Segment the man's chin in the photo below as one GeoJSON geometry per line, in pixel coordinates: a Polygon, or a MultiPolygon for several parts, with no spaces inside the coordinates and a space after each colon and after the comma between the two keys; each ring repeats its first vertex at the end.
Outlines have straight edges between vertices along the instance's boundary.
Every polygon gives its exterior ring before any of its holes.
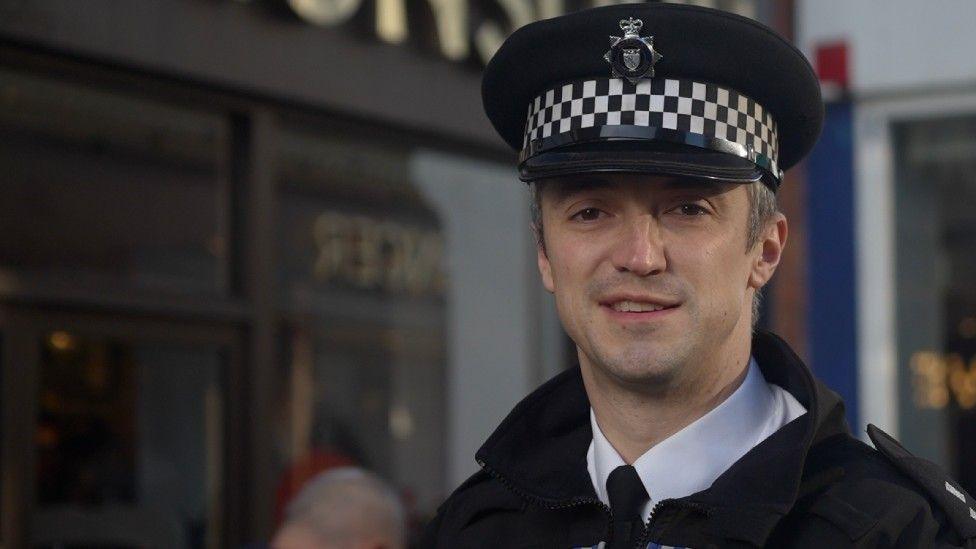
{"type": "Polygon", "coordinates": [[[630,349],[623,352],[619,349],[615,350],[612,356],[607,356],[602,365],[605,371],[622,383],[633,385],[657,386],[669,383],[681,367],[674,353],[668,353],[659,347],[652,350],[642,349],[630,349]]]}

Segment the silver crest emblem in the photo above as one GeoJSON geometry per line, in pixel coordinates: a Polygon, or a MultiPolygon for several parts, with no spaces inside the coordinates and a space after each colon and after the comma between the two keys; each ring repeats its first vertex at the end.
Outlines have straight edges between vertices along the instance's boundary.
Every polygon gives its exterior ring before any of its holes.
{"type": "Polygon", "coordinates": [[[640,37],[639,32],[643,26],[643,20],[630,18],[619,21],[619,26],[624,32],[624,37],[610,36],[611,47],[603,57],[611,66],[612,77],[625,78],[635,85],[640,79],[654,77],[654,65],[664,57],[654,50],[653,36],[640,37]]]}
{"type": "Polygon", "coordinates": [[[631,71],[636,70],[640,66],[641,60],[641,53],[639,48],[623,48],[623,59],[626,67],[631,71]]]}

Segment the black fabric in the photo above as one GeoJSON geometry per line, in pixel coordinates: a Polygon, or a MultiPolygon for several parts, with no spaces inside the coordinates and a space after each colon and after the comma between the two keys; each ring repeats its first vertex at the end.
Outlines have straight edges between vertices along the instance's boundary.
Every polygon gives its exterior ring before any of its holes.
{"type": "Polygon", "coordinates": [[[873,425],[869,425],[867,431],[876,448],[900,470],[917,482],[940,506],[954,527],[966,537],[976,537],[976,500],[962,489],[955,481],[948,478],[939,466],[927,460],[914,456],[892,437],[873,425]]]}
{"type": "Polygon", "coordinates": [[[802,53],[772,30],[753,20],[725,12],[696,6],[652,2],[599,7],[525,25],[513,33],[490,60],[484,73],[482,91],[485,112],[503,139],[516,151],[522,148],[529,104],[540,91],[569,80],[609,75],[610,69],[603,57],[608,48],[610,35],[621,35],[619,20],[631,17],[643,20],[642,36],[653,36],[655,47],[664,57],[655,67],[655,80],[665,78],[684,78],[721,85],[745,94],[769,110],[775,119],[779,134],[779,167],[784,170],[796,164],[812,147],[821,132],[824,113],[817,77],[802,53]]]}
{"type": "MultiPolygon", "coordinates": [[[[976,538],[954,526],[943,507],[945,501],[930,494],[886,456],[852,437],[844,420],[843,404],[837,395],[816,380],[789,347],[775,335],[761,332],[753,339],[752,352],[766,380],[786,389],[809,411],[776,432],[732,465],[710,488],[687,497],[657,503],[651,520],[640,533],[642,540],[679,547],[873,547],[976,547],[976,538]]],[[[612,512],[598,500],[586,469],[586,452],[592,437],[589,419],[589,405],[578,368],[561,373],[518,404],[475,455],[483,469],[448,498],[425,533],[422,547],[449,548],[525,547],[546,548],[591,547],[610,538],[614,522],[612,512]]]]}
{"type": "Polygon", "coordinates": [[[606,484],[607,494],[612,512],[617,520],[629,521],[640,517],[642,507],[650,498],[635,468],[631,465],[621,465],[613,470],[608,477],[606,484]]]}
{"type": "Polygon", "coordinates": [[[631,465],[620,465],[609,474],[606,484],[606,488],[613,519],[614,528],[606,549],[629,549],[633,547],[641,533],[643,527],[642,508],[650,498],[635,468],[631,465]]]}

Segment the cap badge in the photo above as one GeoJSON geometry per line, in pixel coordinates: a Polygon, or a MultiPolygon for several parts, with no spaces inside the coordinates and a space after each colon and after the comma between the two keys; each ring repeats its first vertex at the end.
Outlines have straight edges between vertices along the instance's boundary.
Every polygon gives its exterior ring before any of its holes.
{"type": "Polygon", "coordinates": [[[611,46],[603,58],[610,64],[612,77],[625,78],[634,85],[642,78],[650,78],[654,76],[654,65],[664,57],[654,50],[653,43],[653,36],[639,37],[639,32],[643,25],[642,20],[631,17],[619,22],[620,27],[624,32],[624,37],[610,36],[611,46]]]}

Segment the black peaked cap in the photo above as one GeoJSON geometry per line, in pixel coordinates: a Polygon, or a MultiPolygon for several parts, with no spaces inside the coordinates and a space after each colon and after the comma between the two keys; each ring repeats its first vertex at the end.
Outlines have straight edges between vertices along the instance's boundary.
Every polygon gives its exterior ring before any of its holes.
{"type": "Polygon", "coordinates": [[[590,9],[528,24],[515,31],[498,50],[485,69],[482,85],[483,104],[488,117],[504,140],[516,151],[522,150],[528,107],[538,94],[561,83],[578,79],[610,77],[610,67],[603,55],[610,47],[610,35],[621,36],[620,21],[631,17],[644,21],[640,36],[653,36],[654,48],[664,56],[656,65],[653,79],[678,78],[710,83],[730,88],[753,99],[764,107],[775,118],[779,136],[779,168],[785,170],[799,162],[811,149],[819,136],[823,123],[824,111],[818,79],[806,58],[798,49],[769,28],[753,20],[727,12],[696,6],[654,2],[613,5],[590,9]]]}

